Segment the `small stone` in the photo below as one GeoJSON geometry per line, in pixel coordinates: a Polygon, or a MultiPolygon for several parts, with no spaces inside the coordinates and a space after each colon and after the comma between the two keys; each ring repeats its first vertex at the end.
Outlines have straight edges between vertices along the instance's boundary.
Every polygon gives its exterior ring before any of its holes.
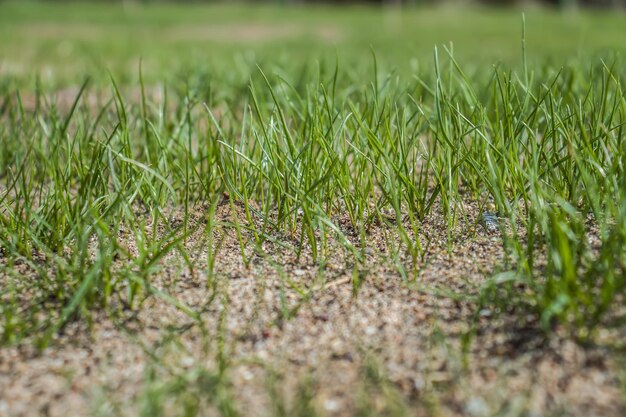
{"type": "Polygon", "coordinates": [[[254,378],[254,374],[247,368],[244,367],[241,372],[242,378],[247,381],[249,381],[253,379],[254,378]]]}
{"type": "Polygon", "coordinates": [[[377,331],[376,327],[373,326],[369,326],[365,328],[365,334],[369,336],[370,336],[374,335],[377,331]]]}
{"type": "Polygon", "coordinates": [[[473,417],[480,417],[490,415],[488,406],[483,398],[479,397],[473,397],[466,405],[465,410],[467,414],[473,417]]]}
{"type": "Polygon", "coordinates": [[[334,412],[338,411],[340,406],[338,401],[334,399],[328,399],[324,401],[324,409],[329,412],[334,412]]]}
{"type": "Polygon", "coordinates": [[[496,233],[499,229],[499,224],[498,217],[494,213],[490,212],[483,212],[481,216],[481,223],[485,229],[489,233],[496,233]]]}
{"type": "Polygon", "coordinates": [[[414,389],[419,392],[420,391],[424,390],[426,387],[426,383],[423,378],[419,377],[415,377],[413,381],[414,389]]]}
{"type": "Polygon", "coordinates": [[[191,357],[187,356],[183,358],[182,357],[181,364],[182,366],[186,368],[187,368],[191,367],[194,363],[194,359],[191,357]]]}

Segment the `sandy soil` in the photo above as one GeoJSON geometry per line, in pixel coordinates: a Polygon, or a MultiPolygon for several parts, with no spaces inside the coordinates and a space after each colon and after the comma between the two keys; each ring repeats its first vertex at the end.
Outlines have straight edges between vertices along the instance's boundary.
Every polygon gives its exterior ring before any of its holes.
{"type": "MultiPolygon", "coordinates": [[[[214,285],[209,285],[206,272],[207,245],[201,231],[186,243],[195,265],[193,274],[174,254],[165,259],[153,283],[200,312],[203,320],[198,323],[155,296],[147,300],[141,310],[112,318],[99,313],[91,329],[80,323],[70,323],[49,349],[39,353],[25,344],[0,349],[0,416],[79,416],[88,414],[133,416],[149,409],[150,400],[182,383],[182,392],[205,399],[199,415],[218,415],[231,405],[243,416],[286,415],[303,414],[302,404],[308,404],[320,414],[331,416],[366,415],[390,415],[404,408],[405,415],[476,416],[502,415],[511,416],[618,416],[626,413],[619,355],[601,346],[582,346],[568,339],[558,327],[548,338],[538,331],[533,316],[496,315],[489,308],[480,311],[475,323],[476,305],[472,302],[477,287],[496,268],[503,256],[498,235],[459,226],[453,251],[447,254],[445,237],[441,232],[443,219],[433,215],[423,225],[422,238],[431,242],[415,282],[405,283],[392,266],[382,244],[389,229],[379,225],[368,235],[367,263],[359,269],[364,281],[356,295],[352,287],[353,265],[330,244],[331,254],[322,273],[307,251],[300,259],[270,243],[264,247],[270,258],[253,255],[249,269],[244,266],[233,231],[214,232],[217,240],[223,239],[216,261],[214,285]],[[473,322],[477,330],[469,345],[464,342],[473,322]],[[437,296],[445,290],[467,295],[463,297],[437,296]]],[[[161,403],[166,415],[180,415],[182,395],[169,397],[161,403]]],[[[227,203],[217,212],[218,219],[227,219],[230,215],[227,203]]],[[[199,208],[194,221],[203,222],[203,210],[199,208]]]]}
{"type": "MultiPolygon", "coordinates": [[[[222,43],[236,43],[244,41],[251,44],[280,40],[308,37],[330,42],[343,40],[343,31],[335,25],[325,25],[307,26],[292,24],[244,23],[213,23],[201,24],[173,25],[168,25],[164,27],[143,27],[135,29],[134,35],[143,38],[149,38],[156,33],[160,35],[166,34],[165,40],[194,42],[203,41],[214,41],[222,43]]],[[[94,25],[72,23],[68,24],[47,23],[40,24],[24,24],[16,30],[30,38],[34,36],[44,39],[66,39],[97,40],[111,35],[110,28],[94,25]]]]}

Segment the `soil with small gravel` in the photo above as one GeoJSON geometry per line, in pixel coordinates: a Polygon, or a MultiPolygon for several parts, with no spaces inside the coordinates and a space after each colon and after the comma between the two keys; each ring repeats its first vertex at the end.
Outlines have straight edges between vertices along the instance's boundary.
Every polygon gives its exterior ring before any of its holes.
{"type": "MultiPolygon", "coordinates": [[[[503,253],[499,235],[480,226],[480,211],[470,204],[467,211],[471,221],[454,229],[455,240],[449,251],[443,216],[436,213],[424,221],[420,235],[426,253],[408,282],[397,271],[385,243],[393,232],[388,224],[375,226],[369,230],[365,264],[355,266],[334,241],[330,241],[325,263],[314,262],[307,247],[300,257],[274,243],[266,242],[262,250],[270,256],[247,253],[251,263],[245,267],[235,231],[225,228],[213,232],[219,245],[213,276],[210,283],[206,272],[207,243],[201,229],[184,243],[194,266],[193,271],[174,254],[163,259],[161,271],[153,277],[153,284],[201,313],[201,321],[194,320],[158,297],[148,298],[139,309],[122,318],[97,313],[91,327],[79,321],[68,324],[47,350],[39,352],[26,342],[16,346],[0,348],[0,416],[55,416],[112,415],[133,416],[149,412],[150,398],[171,394],[161,405],[164,415],[182,415],[180,397],[195,392],[206,401],[199,415],[224,415],[230,406],[241,416],[304,415],[300,408],[305,403],[322,416],[391,415],[404,409],[405,415],[426,416],[534,416],[555,415],[578,416],[621,416],[626,412],[619,354],[603,346],[575,344],[559,327],[546,336],[531,313],[500,314],[475,302],[479,287],[502,265],[503,253]],[[198,375],[212,376],[215,388],[198,375]],[[354,285],[355,275],[363,280],[358,288],[354,285]],[[184,387],[175,396],[176,385],[184,387]]],[[[226,222],[232,214],[228,204],[219,207],[216,218],[226,222]]],[[[192,221],[204,222],[204,209],[198,207],[192,221]]],[[[399,258],[397,262],[410,266],[409,259],[399,258]]]]}

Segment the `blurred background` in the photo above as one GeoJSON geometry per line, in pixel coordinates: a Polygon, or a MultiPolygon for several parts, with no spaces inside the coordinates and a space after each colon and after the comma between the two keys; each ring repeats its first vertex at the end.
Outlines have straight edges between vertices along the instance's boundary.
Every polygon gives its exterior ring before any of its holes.
{"type": "Polygon", "coordinates": [[[278,0],[223,1],[203,0],[98,0],[86,1],[42,0],[0,0],[0,85],[33,85],[34,78],[46,85],[77,84],[76,80],[86,76],[107,82],[111,73],[121,82],[136,83],[139,63],[148,82],[187,78],[189,74],[222,73],[245,80],[259,66],[279,72],[287,67],[293,74],[294,68],[341,64],[356,71],[370,71],[374,55],[379,69],[410,75],[432,65],[435,46],[442,53],[451,53],[467,71],[504,64],[514,69],[521,65],[523,39],[529,61],[565,65],[572,62],[609,60],[626,52],[626,0],[338,0],[334,1],[278,0]]]}
{"type": "MultiPolygon", "coordinates": [[[[417,5],[452,4],[474,4],[479,3],[496,6],[504,6],[536,4],[542,4],[550,6],[556,6],[564,8],[580,6],[585,7],[608,8],[626,8],[626,0],[321,0],[246,0],[248,1],[235,0],[169,0],[170,3],[262,3],[289,4],[356,4],[360,3],[365,4],[376,4],[396,6],[407,5],[413,6],[417,5]]],[[[126,3],[157,3],[166,1],[168,0],[90,0],[94,2],[109,3],[121,2],[126,3]]],[[[69,0],[47,0],[51,2],[63,2],[69,0]]]]}

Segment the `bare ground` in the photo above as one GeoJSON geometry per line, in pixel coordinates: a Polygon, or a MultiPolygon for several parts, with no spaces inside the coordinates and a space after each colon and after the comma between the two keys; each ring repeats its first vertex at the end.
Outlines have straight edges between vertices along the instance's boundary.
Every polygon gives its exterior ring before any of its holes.
{"type": "MultiPolygon", "coordinates": [[[[186,404],[198,405],[202,415],[225,415],[234,410],[243,416],[305,415],[308,407],[323,415],[431,415],[452,416],[523,415],[620,416],[626,412],[619,354],[597,345],[582,346],[568,339],[558,327],[549,337],[538,331],[533,316],[497,315],[487,307],[475,321],[477,288],[503,259],[499,236],[459,225],[453,250],[448,254],[442,218],[434,215],[423,224],[422,241],[431,241],[414,282],[403,282],[384,250],[389,227],[378,225],[368,234],[368,262],[357,270],[365,281],[355,294],[352,283],[354,267],[331,242],[328,260],[322,271],[306,251],[300,259],[270,242],[263,248],[271,257],[248,254],[252,259],[248,269],[244,266],[235,234],[229,229],[215,231],[216,242],[223,239],[217,257],[213,284],[209,284],[206,272],[206,243],[200,230],[186,245],[195,267],[192,273],[174,254],[165,260],[153,283],[202,313],[202,322],[195,321],[155,296],[147,300],[142,309],[121,319],[99,313],[91,327],[72,322],[47,350],[39,353],[25,344],[0,349],[0,416],[139,415],[151,415],[155,403],[168,415],[179,415],[186,404]],[[441,295],[447,292],[466,295],[461,297],[441,295]],[[475,322],[475,337],[467,337],[475,322]]],[[[230,215],[227,204],[218,208],[217,219],[227,220],[230,215]]],[[[203,211],[199,208],[194,221],[203,222],[203,211]]],[[[475,206],[467,212],[476,217],[475,206]]]]}
{"type": "MultiPolygon", "coordinates": [[[[330,42],[340,40],[344,37],[341,28],[335,25],[328,25],[307,26],[291,24],[243,23],[216,23],[212,24],[200,24],[168,25],[164,27],[144,27],[135,29],[135,36],[146,38],[154,37],[155,33],[161,35],[166,34],[165,39],[176,41],[218,41],[222,43],[235,43],[239,42],[256,43],[288,39],[297,39],[303,37],[311,37],[330,42]]],[[[25,36],[64,40],[69,39],[96,40],[111,35],[111,30],[103,26],[71,23],[67,24],[48,23],[44,24],[24,24],[17,30],[25,36]]]]}

